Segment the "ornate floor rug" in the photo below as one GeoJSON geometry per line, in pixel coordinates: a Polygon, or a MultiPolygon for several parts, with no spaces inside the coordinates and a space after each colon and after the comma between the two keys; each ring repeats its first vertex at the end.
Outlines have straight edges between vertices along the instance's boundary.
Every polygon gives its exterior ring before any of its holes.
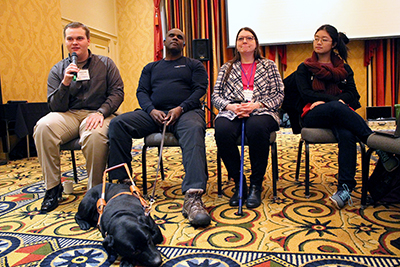
{"type": "MultiPolygon", "coordinates": [[[[272,200],[272,179],[270,162],[265,176],[262,205],[254,210],[243,208],[243,216],[236,216],[237,209],[229,206],[228,202],[233,193],[234,184],[227,181],[227,173],[223,167],[223,196],[217,197],[216,150],[213,130],[209,129],[206,137],[209,178],[208,188],[203,200],[212,217],[212,224],[206,228],[192,228],[181,213],[183,202],[180,185],[184,176],[180,148],[165,148],[163,155],[165,180],[158,179],[155,192],[156,198],[151,214],[163,233],[164,242],[158,247],[163,256],[163,266],[400,266],[400,205],[384,205],[370,206],[365,209],[360,209],[361,171],[360,165],[357,172],[358,187],[353,193],[353,205],[337,211],[330,203],[329,196],[335,192],[337,183],[337,146],[331,144],[310,146],[310,198],[304,198],[304,163],[299,181],[295,181],[295,173],[299,136],[291,134],[289,129],[281,129],[277,139],[279,168],[278,199],[272,200]]],[[[82,231],[73,219],[77,208],[86,191],[86,173],[82,154],[76,152],[80,182],[74,185],[74,194],[63,196],[64,200],[55,211],[40,215],[39,210],[45,191],[40,167],[36,158],[13,161],[7,165],[0,167],[0,266],[119,266],[119,259],[109,258],[102,246],[102,238],[97,229],[82,231]]],[[[142,140],[135,140],[132,151],[133,176],[141,188],[141,154],[142,140]]],[[[149,149],[147,159],[149,193],[152,193],[158,156],[157,149],[149,149]]],[[[71,158],[69,152],[64,152],[61,159],[63,179],[72,179],[71,158]]],[[[245,171],[248,178],[250,172],[249,155],[245,150],[245,171]]]]}

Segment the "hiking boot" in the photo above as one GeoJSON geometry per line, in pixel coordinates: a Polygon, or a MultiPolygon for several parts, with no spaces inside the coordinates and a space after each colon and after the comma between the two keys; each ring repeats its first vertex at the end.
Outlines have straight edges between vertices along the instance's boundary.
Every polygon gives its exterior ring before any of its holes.
{"type": "Polygon", "coordinates": [[[376,152],[381,160],[382,163],[387,172],[391,172],[395,170],[399,165],[399,163],[400,163],[398,158],[384,151],[380,150],[376,150],[376,152]]]}
{"type": "Polygon", "coordinates": [[[351,197],[351,192],[348,188],[346,184],[343,184],[341,189],[337,189],[339,190],[333,195],[329,198],[333,204],[334,204],[337,209],[342,209],[346,204],[348,200],[350,207],[353,203],[351,197]]]}
{"type": "Polygon", "coordinates": [[[201,193],[197,190],[198,191],[188,192],[192,190],[189,190],[185,193],[185,197],[182,212],[183,216],[188,219],[191,225],[195,227],[205,227],[209,225],[211,221],[211,217],[205,209],[201,197],[202,193],[201,193]]]}
{"type": "MultiPolygon", "coordinates": [[[[239,181],[236,185],[235,183],[235,191],[229,202],[229,205],[233,207],[238,206],[239,206],[239,190],[240,186],[239,185],[239,181]]],[[[242,204],[246,201],[248,193],[247,185],[248,184],[244,183],[242,189],[242,204]]]]}

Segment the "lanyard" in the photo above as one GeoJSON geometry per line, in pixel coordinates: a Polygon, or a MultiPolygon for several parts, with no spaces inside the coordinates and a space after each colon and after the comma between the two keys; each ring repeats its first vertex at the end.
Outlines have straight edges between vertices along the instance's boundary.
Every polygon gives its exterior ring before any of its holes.
{"type": "Polygon", "coordinates": [[[249,90],[250,82],[251,78],[253,75],[253,69],[255,65],[255,60],[252,64],[251,70],[250,77],[247,77],[246,72],[245,72],[243,67],[241,63],[241,69],[246,79],[247,83],[247,88],[245,89],[249,90]]]}

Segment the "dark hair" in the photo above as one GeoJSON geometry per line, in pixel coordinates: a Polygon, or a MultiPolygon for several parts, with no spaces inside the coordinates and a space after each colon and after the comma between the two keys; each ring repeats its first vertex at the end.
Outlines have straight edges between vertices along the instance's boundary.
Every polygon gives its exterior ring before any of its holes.
{"type": "Polygon", "coordinates": [[[256,47],[254,51],[254,60],[261,59],[264,57],[261,54],[260,46],[259,43],[258,38],[255,32],[251,28],[247,27],[244,27],[240,29],[239,30],[236,36],[235,42],[234,57],[230,60],[227,62],[230,63],[230,64],[225,75],[224,82],[226,82],[233,67],[233,63],[234,63],[241,60],[241,56],[237,49],[237,40],[239,35],[241,31],[246,31],[251,32],[255,39],[256,43],[256,47]]]}
{"type": "Polygon", "coordinates": [[[329,34],[332,39],[332,44],[335,45],[333,50],[336,49],[341,58],[345,61],[347,61],[348,53],[348,47],[346,46],[349,42],[349,40],[347,36],[342,32],[338,32],[336,28],[334,26],[327,24],[320,26],[315,33],[316,34],[319,30],[324,30],[329,34]]]}
{"type": "Polygon", "coordinates": [[[63,33],[64,35],[64,39],[66,36],[66,30],[69,28],[81,28],[85,30],[85,32],[87,39],[90,39],[90,31],[88,27],[82,23],[78,22],[72,22],[68,24],[64,27],[63,33]]]}

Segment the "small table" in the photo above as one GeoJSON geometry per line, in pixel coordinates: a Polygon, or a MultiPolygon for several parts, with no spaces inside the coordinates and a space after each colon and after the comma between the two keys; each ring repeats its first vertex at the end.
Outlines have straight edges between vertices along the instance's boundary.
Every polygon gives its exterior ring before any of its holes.
{"type": "Polygon", "coordinates": [[[8,162],[9,153],[11,152],[10,135],[15,134],[19,138],[27,137],[27,153],[28,159],[30,156],[29,142],[29,138],[33,133],[33,129],[37,121],[42,117],[50,112],[48,106],[47,102],[32,102],[32,103],[24,101],[9,101],[9,103],[0,105],[0,118],[2,126],[0,131],[0,135],[7,150],[7,160],[8,162]]]}

